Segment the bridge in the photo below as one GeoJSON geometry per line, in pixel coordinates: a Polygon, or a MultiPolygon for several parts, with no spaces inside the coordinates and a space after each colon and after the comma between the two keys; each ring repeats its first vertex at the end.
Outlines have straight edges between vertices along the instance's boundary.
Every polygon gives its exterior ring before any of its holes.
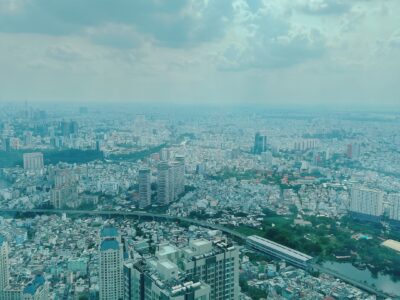
{"type": "MultiPolygon", "coordinates": [[[[56,214],[79,215],[95,216],[114,217],[143,217],[169,221],[178,221],[221,231],[240,240],[246,244],[247,236],[228,228],[217,224],[213,224],[208,222],[191,218],[167,215],[166,214],[137,211],[127,211],[105,210],[74,210],[52,209],[8,209],[0,208],[0,214],[56,214]]],[[[390,296],[382,292],[371,286],[355,280],[348,277],[335,271],[328,269],[316,264],[312,264],[310,267],[315,270],[328,274],[341,280],[349,284],[359,288],[367,292],[375,295],[382,299],[390,298],[390,296]]],[[[400,298],[393,298],[396,299],[400,299],[400,298]]]]}

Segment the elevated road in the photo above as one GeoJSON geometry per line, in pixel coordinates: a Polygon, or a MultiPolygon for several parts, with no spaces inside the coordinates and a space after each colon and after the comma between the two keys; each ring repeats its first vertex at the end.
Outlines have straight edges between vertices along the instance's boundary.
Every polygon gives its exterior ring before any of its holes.
{"type": "Polygon", "coordinates": [[[126,211],[104,210],[74,210],[52,209],[0,209],[0,214],[19,214],[23,213],[32,214],[57,214],[78,215],[98,216],[113,217],[144,217],[157,219],[161,220],[172,221],[177,221],[189,223],[195,225],[217,230],[220,230],[225,233],[245,241],[247,237],[235,231],[220,225],[214,224],[199,220],[191,218],[184,217],[172,216],[164,214],[147,212],[139,211],[126,211]]]}
{"type": "MultiPolygon", "coordinates": [[[[139,211],[126,211],[104,210],[73,210],[51,209],[4,209],[0,208],[0,214],[56,214],[79,215],[114,217],[141,217],[152,218],[160,220],[185,222],[191,224],[221,231],[228,235],[233,236],[245,242],[246,242],[248,237],[226,227],[191,218],[172,216],[164,214],[139,211]]],[[[369,293],[377,295],[379,298],[384,299],[391,297],[373,287],[358,281],[357,281],[335,271],[328,269],[314,263],[311,267],[315,270],[326,273],[343,281],[359,288],[369,293]]],[[[400,299],[399,297],[394,299],[400,299]]]]}

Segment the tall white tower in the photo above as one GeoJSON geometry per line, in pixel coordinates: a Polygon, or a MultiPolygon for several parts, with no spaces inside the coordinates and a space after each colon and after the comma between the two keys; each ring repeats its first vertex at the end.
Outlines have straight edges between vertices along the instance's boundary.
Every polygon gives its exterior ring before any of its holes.
{"type": "Polygon", "coordinates": [[[100,271],[99,273],[100,277],[100,300],[123,300],[123,251],[118,231],[115,227],[105,226],[100,233],[100,271]]]}
{"type": "Polygon", "coordinates": [[[2,291],[8,286],[9,282],[10,273],[9,270],[9,257],[8,259],[9,249],[8,244],[4,237],[0,235],[0,291],[2,291]]]}

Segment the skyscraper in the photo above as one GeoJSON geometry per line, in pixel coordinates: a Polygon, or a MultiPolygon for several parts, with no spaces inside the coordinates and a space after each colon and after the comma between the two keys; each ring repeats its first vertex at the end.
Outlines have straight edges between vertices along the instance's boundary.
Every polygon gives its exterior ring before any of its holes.
{"type": "Polygon", "coordinates": [[[265,135],[261,135],[258,131],[255,135],[255,137],[253,151],[254,154],[261,154],[261,153],[266,151],[267,149],[267,136],[265,135]]]}
{"type": "Polygon", "coordinates": [[[170,201],[170,173],[169,166],[168,162],[160,162],[157,168],[158,172],[157,177],[157,200],[158,204],[163,205],[167,205],[170,201]]]}
{"type": "Polygon", "coordinates": [[[9,264],[9,260],[8,256],[9,250],[8,244],[5,238],[1,235],[0,236],[0,295],[3,290],[8,286],[9,282],[10,272],[9,268],[10,268],[9,264]]]}
{"type": "Polygon", "coordinates": [[[185,160],[184,156],[180,155],[175,156],[175,160],[177,164],[175,168],[175,187],[174,185],[175,191],[175,197],[177,197],[182,194],[185,190],[185,160]]]}
{"type": "Polygon", "coordinates": [[[34,171],[38,171],[43,169],[44,168],[43,153],[39,152],[34,152],[36,153],[24,153],[23,156],[23,165],[25,170],[34,171]]]}
{"type": "Polygon", "coordinates": [[[119,300],[123,299],[123,249],[118,231],[115,227],[109,226],[105,226],[100,233],[100,270],[99,274],[100,278],[100,300],[119,300]]]}
{"type": "Polygon", "coordinates": [[[139,186],[139,206],[140,208],[144,208],[150,205],[151,205],[151,180],[150,169],[146,168],[144,168],[139,170],[138,180],[139,186]]]}

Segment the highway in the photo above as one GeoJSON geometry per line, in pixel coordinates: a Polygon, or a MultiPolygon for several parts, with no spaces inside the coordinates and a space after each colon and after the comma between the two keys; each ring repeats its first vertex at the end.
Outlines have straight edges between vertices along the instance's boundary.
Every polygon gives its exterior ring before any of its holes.
{"type": "MultiPolygon", "coordinates": [[[[19,214],[23,213],[34,214],[58,214],[79,215],[115,217],[143,217],[169,221],[178,221],[200,226],[216,230],[219,230],[231,236],[233,236],[241,240],[246,243],[248,237],[221,225],[213,224],[203,221],[185,217],[180,217],[157,213],[153,213],[138,211],[126,211],[104,210],[100,211],[96,210],[73,210],[51,209],[4,209],[0,208],[0,214],[19,214]]],[[[315,270],[326,273],[354,286],[355,286],[365,291],[376,295],[382,299],[389,298],[389,296],[371,286],[365,284],[352,279],[344,275],[316,264],[310,266],[315,270]]],[[[400,299],[399,297],[394,299],[400,299]]]]}

